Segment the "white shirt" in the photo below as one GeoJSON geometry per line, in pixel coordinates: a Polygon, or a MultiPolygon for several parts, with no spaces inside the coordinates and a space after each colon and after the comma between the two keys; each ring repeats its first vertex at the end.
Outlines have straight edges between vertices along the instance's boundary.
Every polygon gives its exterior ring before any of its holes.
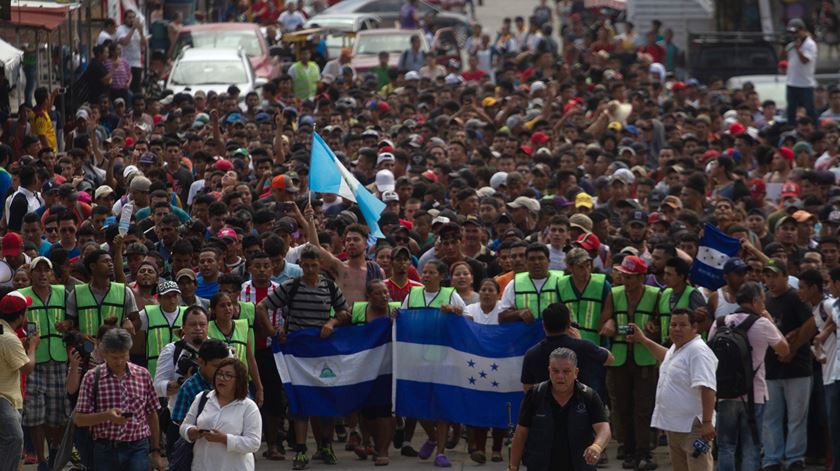
{"type": "MultiPolygon", "coordinates": [[[[513,279],[505,288],[501,301],[498,304],[501,312],[515,308],[515,282],[513,279]]],[[[540,294],[544,285],[548,278],[544,278],[540,279],[531,279],[538,294],[540,294]]]]}
{"type": "Polygon", "coordinates": [[[158,397],[168,397],[168,407],[171,412],[174,407],[176,395],[167,396],[167,387],[169,382],[177,379],[176,365],[172,358],[175,350],[175,343],[168,343],[161,351],[158,358],[155,376],[153,379],[153,385],[158,397]]]}
{"type": "MultiPolygon", "coordinates": [[[[825,363],[822,363],[822,368],[823,384],[828,385],[840,379],[840,367],[837,362],[838,352],[836,329],[826,340],[822,346],[822,352],[826,359],[825,363]]],[[[812,309],[817,329],[821,331],[824,329],[826,322],[836,314],[833,306],[836,301],[836,298],[827,297],[819,304],[812,309]],[[827,316],[823,321],[823,315],[827,316]]]]}
{"type": "Polygon", "coordinates": [[[202,439],[196,440],[193,452],[192,471],[202,471],[214,469],[221,470],[236,470],[253,471],[255,466],[253,453],[258,451],[261,444],[262,422],[259,409],[251,399],[235,400],[221,408],[213,390],[207,394],[207,400],[201,415],[196,418],[200,395],[194,400],[185,419],[180,427],[180,435],[189,442],[188,430],[194,428],[216,430],[227,434],[227,446],[202,439]]]}
{"type": "Polygon", "coordinates": [[[786,85],[796,87],[810,88],[816,86],[815,71],[817,56],[817,44],[809,35],[803,42],[800,48],[800,52],[808,59],[808,63],[802,63],[793,43],[790,43],[786,46],[788,66],[786,80],[786,85]]]}
{"type": "Polygon", "coordinates": [[[26,198],[27,202],[27,213],[35,212],[39,208],[44,205],[43,200],[38,192],[33,193],[33,192],[21,186],[19,189],[5,200],[5,220],[8,225],[10,214],[10,208],[13,198],[19,193],[23,194],[26,198]]]}
{"type": "Polygon", "coordinates": [[[299,11],[295,11],[291,13],[287,10],[282,12],[278,19],[278,23],[280,24],[282,32],[292,32],[297,30],[299,26],[301,26],[305,23],[306,19],[299,11]]]}
{"type": "MultiPolygon", "coordinates": [[[[166,319],[170,327],[172,327],[177,318],[180,313],[180,310],[177,306],[174,312],[166,312],[161,306],[161,311],[166,319]]],[[[148,315],[144,309],[139,312],[139,316],[141,321],[141,331],[148,331],[148,315]]]]}
{"type": "Polygon", "coordinates": [[[97,38],[96,45],[101,45],[105,42],[109,40],[113,41],[114,37],[106,31],[102,30],[99,34],[97,38]]]}
{"type": "Polygon", "coordinates": [[[549,267],[550,270],[565,270],[566,266],[565,261],[566,254],[562,248],[555,248],[551,245],[549,245],[549,260],[550,258],[549,267]]]}
{"type": "MultiPolygon", "coordinates": [[[[835,330],[835,344],[834,355],[835,361],[833,370],[830,376],[833,381],[840,381],[840,343],[836,343],[836,338],[837,334],[835,330]]],[[[833,307],[832,312],[833,320],[834,318],[835,325],[840,325],[840,307],[833,307]]],[[[827,356],[831,354],[824,346],[823,349],[827,356]]]]}
{"type": "Polygon", "coordinates": [[[474,322],[478,324],[493,325],[498,325],[499,323],[498,316],[501,311],[500,308],[500,303],[497,302],[492,310],[488,313],[484,312],[479,302],[467,306],[463,315],[471,317],[474,322]]]}
{"type": "Polygon", "coordinates": [[[716,390],[716,371],[718,359],[699,335],[678,349],[673,344],[667,352],[660,367],[656,395],[655,406],[650,425],[661,430],[686,433],[690,432],[695,418],[702,421],[701,386],[716,390]]]}
{"type": "MultiPolygon", "coordinates": [[[[139,68],[143,66],[141,59],[141,32],[138,27],[138,30],[132,33],[131,37],[128,44],[122,45],[122,55],[132,68],[139,68]]],[[[125,25],[120,25],[116,32],[117,42],[132,32],[132,28],[125,25]]],[[[136,17],[134,21],[138,21],[136,17]]]]}

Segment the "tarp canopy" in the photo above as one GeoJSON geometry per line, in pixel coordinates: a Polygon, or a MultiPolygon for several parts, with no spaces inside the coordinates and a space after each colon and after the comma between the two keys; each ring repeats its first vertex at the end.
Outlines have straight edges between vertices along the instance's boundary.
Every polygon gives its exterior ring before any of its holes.
{"type": "Polygon", "coordinates": [[[44,29],[50,31],[54,30],[60,26],[66,19],[70,9],[70,5],[46,2],[16,1],[11,3],[10,16],[10,20],[3,23],[19,27],[44,29]]]}
{"type": "Polygon", "coordinates": [[[593,8],[611,8],[617,10],[626,10],[626,0],[585,0],[584,4],[586,9],[593,8]]]}
{"type": "Polygon", "coordinates": [[[0,39],[0,61],[3,65],[5,74],[12,86],[16,85],[18,83],[20,75],[20,69],[22,60],[23,52],[10,44],[0,39]]]}

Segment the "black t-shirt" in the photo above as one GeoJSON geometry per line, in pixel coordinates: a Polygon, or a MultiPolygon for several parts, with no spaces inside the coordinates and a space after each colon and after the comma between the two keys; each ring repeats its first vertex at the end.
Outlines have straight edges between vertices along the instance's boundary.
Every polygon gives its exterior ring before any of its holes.
{"type": "MultiPolygon", "coordinates": [[[[575,404],[579,401],[583,403],[589,415],[590,428],[586,430],[579,430],[572,433],[589,434],[594,434],[591,425],[608,421],[607,412],[599,395],[591,388],[584,389],[577,385],[573,397],[562,407],[551,395],[551,391],[546,391],[551,406],[554,431],[549,470],[573,470],[572,453],[578,453],[582,454],[584,450],[569,450],[569,439],[568,418],[569,412],[572,407],[579,407],[575,404]]],[[[531,427],[538,405],[539,395],[533,387],[526,394],[521,407],[518,424],[524,427],[531,427]]]]}
{"type": "Polygon", "coordinates": [[[104,63],[98,60],[94,59],[89,64],[87,72],[87,77],[89,97],[93,99],[100,97],[106,90],[106,85],[102,83],[102,79],[109,73],[104,63]]]}
{"type": "MultiPolygon", "coordinates": [[[[766,307],[782,334],[786,335],[800,327],[812,317],[811,309],[800,299],[796,289],[790,288],[781,296],[773,297],[768,293],[766,307]]],[[[796,353],[791,362],[785,363],[780,362],[775,353],[769,348],[765,357],[766,371],[766,379],[783,379],[804,377],[812,375],[812,356],[809,345],[803,345],[796,353]]]]}
{"type": "Polygon", "coordinates": [[[579,375],[578,380],[594,389],[601,395],[605,394],[603,381],[604,375],[604,364],[607,360],[609,354],[607,350],[603,349],[588,341],[573,338],[564,334],[556,336],[547,337],[539,343],[528,350],[524,357],[521,378],[522,384],[537,384],[548,380],[549,357],[552,351],[561,347],[569,348],[575,352],[578,358],[579,375]]]}

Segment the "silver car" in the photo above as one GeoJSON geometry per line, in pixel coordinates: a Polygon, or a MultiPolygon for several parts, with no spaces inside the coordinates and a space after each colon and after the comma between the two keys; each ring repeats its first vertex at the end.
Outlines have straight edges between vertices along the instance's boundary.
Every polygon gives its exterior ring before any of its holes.
{"type": "Polygon", "coordinates": [[[239,89],[241,98],[251,91],[255,91],[268,81],[263,78],[257,78],[250,62],[244,50],[232,49],[193,49],[187,48],[182,51],[174,64],[165,87],[175,93],[186,92],[194,93],[199,90],[206,92],[225,93],[230,85],[236,85],[239,89]]]}

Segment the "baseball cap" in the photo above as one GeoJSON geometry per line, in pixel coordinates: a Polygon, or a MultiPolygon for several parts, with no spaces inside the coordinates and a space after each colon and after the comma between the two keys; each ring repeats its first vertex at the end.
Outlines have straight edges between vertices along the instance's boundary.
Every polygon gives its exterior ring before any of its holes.
{"type": "Polygon", "coordinates": [[[754,196],[759,196],[766,192],[766,182],[762,179],[756,178],[749,181],[749,189],[750,193],[754,196]]]}
{"type": "Polygon", "coordinates": [[[538,201],[532,198],[524,196],[518,196],[514,201],[507,203],[507,206],[511,208],[526,208],[530,211],[535,213],[540,211],[540,205],[538,201]]]}
{"type": "Polygon", "coordinates": [[[574,227],[579,229],[585,232],[592,232],[593,226],[592,219],[585,215],[586,214],[577,213],[572,215],[569,219],[569,223],[570,227],[574,227]]]}
{"type": "Polygon", "coordinates": [[[395,181],[394,174],[389,170],[385,169],[377,172],[375,179],[375,185],[379,192],[392,191],[395,189],[395,181]]]}
{"type": "Polygon", "coordinates": [[[94,194],[94,199],[97,199],[103,196],[106,196],[114,193],[114,191],[111,187],[107,185],[104,185],[97,188],[94,194]]]}
{"type": "Polygon", "coordinates": [[[385,202],[399,201],[399,195],[394,191],[386,191],[382,193],[382,201],[385,202]]]}
{"type": "Polygon", "coordinates": [[[800,195],[801,191],[800,185],[796,182],[792,181],[786,181],[782,186],[780,195],[782,198],[791,197],[795,198],[800,195]]]}
{"type": "Polygon", "coordinates": [[[22,311],[33,303],[29,296],[25,296],[16,291],[12,291],[4,296],[0,301],[0,313],[6,314],[10,314],[22,311]]]}
{"type": "Polygon", "coordinates": [[[744,262],[741,258],[733,257],[728,259],[725,263],[723,267],[723,274],[736,273],[745,273],[750,270],[749,265],[744,262]]]}
{"type": "Polygon", "coordinates": [[[150,190],[151,184],[150,180],[144,176],[137,176],[131,180],[129,187],[131,191],[137,191],[146,192],[150,190]]]}
{"type": "Polygon", "coordinates": [[[665,197],[662,201],[661,205],[666,205],[672,207],[673,209],[680,210],[682,209],[682,201],[678,197],[671,195],[665,197]]]}
{"type": "Polygon", "coordinates": [[[231,161],[225,159],[221,159],[214,162],[213,167],[214,169],[219,170],[225,172],[233,170],[233,165],[231,161]]]}
{"type": "Polygon", "coordinates": [[[53,265],[50,259],[44,256],[38,256],[31,261],[29,265],[30,270],[34,270],[37,266],[39,263],[43,262],[47,263],[48,266],[51,270],[53,267],[53,265]]]}
{"type": "Polygon", "coordinates": [[[768,260],[763,269],[765,271],[771,271],[777,273],[787,274],[787,267],[782,259],[776,258],[772,258],[768,260]]]}
{"type": "Polygon", "coordinates": [[[43,183],[41,190],[42,194],[47,194],[55,192],[57,192],[59,185],[59,184],[52,180],[49,180],[43,183]]]}
{"type": "Polygon", "coordinates": [[[593,197],[587,193],[583,192],[577,194],[575,198],[575,208],[582,207],[593,208],[594,204],[593,203],[593,197]]]}
{"type": "Polygon", "coordinates": [[[647,263],[639,257],[634,255],[626,256],[620,265],[614,267],[615,269],[624,274],[629,275],[643,275],[647,273],[647,263]]]}
{"type": "Polygon", "coordinates": [[[576,244],[582,248],[588,251],[596,251],[600,249],[601,244],[599,238],[595,234],[590,232],[586,232],[581,234],[577,239],[576,244]]]}
{"type": "Polygon", "coordinates": [[[272,180],[272,189],[284,190],[290,193],[295,193],[299,191],[298,187],[294,186],[294,185],[290,177],[284,174],[275,176],[272,180]]]}
{"type": "Polygon", "coordinates": [[[175,281],[171,281],[165,280],[167,281],[161,281],[158,285],[158,295],[164,295],[173,292],[181,293],[180,289],[178,285],[175,281]]]}
{"type": "Polygon", "coordinates": [[[188,268],[184,268],[184,269],[179,270],[175,278],[176,281],[180,280],[183,277],[187,277],[191,279],[191,280],[195,282],[197,281],[197,277],[195,273],[192,269],[188,268]]]}
{"type": "Polygon", "coordinates": [[[378,155],[376,164],[377,166],[384,162],[391,162],[395,161],[395,157],[392,153],[388,152],[384,152],[378,155]]]}
{"type": "Polygon", "coordinates": [[[640,223],[646,226],[648,223],[648,214],[643,211],[638,210],[631,212],[628,222],[630,224],[636,223],[640,223]]]}
{"type": "Polygon", "coordinates": [[[223,239],[227,238],[229,239],[236,240],[237,238],[237,234],[235,230],[226,226],[218,231],[217,236],[218,238],[223,239]]]}
{"type": "Polygon", "coordinates": [[[566,254],[565,261],[567,266],[575,266],[591,261],[591,257],[587,251],[583,248],[579,247],[574,247],[566,254]]]}
{"type": "Polygon", "coordinates": [[[507,172],[497,172],[492,175],[490,181],[490,187],[497,191],[499,187],[507,184],[508,175],[507,172]]]}
{"type": "Polygon", "coordinates": [[[8,232],[2,239],[2,255],[5,257],[15,257],[21,254],[23,250],[23,239],[17,232],[8,232]]]}
{"type": "Polygon", "coordinates": [[[794,33],[801,29],[805,29],[805,24],[802,19],[798,18],[793,18],[789,20],[786,28],[788,32],[794,33]]]}
{"type": "Polygon", "coordinates": [[[70,183],[66,183],[58,186],[58,193],[59,197],[73,200],[77,200],[78,194],[74,187],[70,183]]]}

